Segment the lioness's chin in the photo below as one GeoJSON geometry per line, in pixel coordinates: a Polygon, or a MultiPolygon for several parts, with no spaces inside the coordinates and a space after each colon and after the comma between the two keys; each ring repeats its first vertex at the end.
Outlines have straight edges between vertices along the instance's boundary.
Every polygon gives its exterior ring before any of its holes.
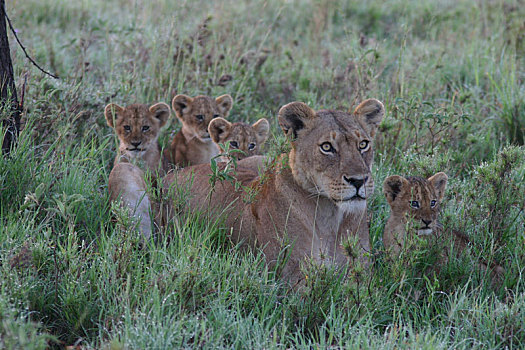
{"type": "Polygon", "coordinates": [[[419,229],[418,231],[418,235],[422,236],[423,235],[430,235],[432,234],[432,230],[431,228],[428,228],[424,229],[419,229]]]}
{"type": "Polygon", "coordinates": [[[355,212],[360,212],[364,210],[366,210],[366,199],[357,198],[356,199],[352,199],[344,201],[335,201],[335,203],[338,208],[346,213],[355,212]]]}

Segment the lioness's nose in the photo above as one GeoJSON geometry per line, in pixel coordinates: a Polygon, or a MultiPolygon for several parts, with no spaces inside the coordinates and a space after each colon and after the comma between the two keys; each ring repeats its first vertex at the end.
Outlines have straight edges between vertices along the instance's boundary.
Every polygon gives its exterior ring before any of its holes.
{"type": "Polygon", "coordinates": [[[352,185],[357,189],[355,190],[359,190],[360,187],[367,181],[368,177],[361,178],[361,179],[349,177],[343,175],[343,180],[352,185]]]}
{"type": "Polygon", "coordinates": [[[427,226],[429,226],[429,224],[433,221],[431,220],[426,220],[422,219],[423,223],[427,226]]]}
{"type": "Polygon", "coordinates": [[[131,143],[134,147],[138,147],[141,143],[141,141],[132,141],[131,143]]]}

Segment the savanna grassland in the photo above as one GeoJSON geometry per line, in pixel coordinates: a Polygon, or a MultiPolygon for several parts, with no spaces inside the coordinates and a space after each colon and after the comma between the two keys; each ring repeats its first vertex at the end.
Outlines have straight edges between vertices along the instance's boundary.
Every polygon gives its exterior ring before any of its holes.
{"type": "MultiPolygon", "coordinates": [[[[524,1],[370,0],[254,1],[8,0],[7,9],[20,38],[36,61],[60,77],[57,81],[33,68],[10,35],[11,50],[19,94],[27,74],[22,134],[9,158],[0,157],[0,349],[36,349],[77,345],[83,348],[125,349],[198,347],[207,348],[525,348],[525,146],[525,5],[524,1]],[[215,222],[191,215],[145,247],[127,218],[108,202],[107,181],[118,143],[112,129],[107,126],[102,112],[106,104],[170,102],[177,93],[219,95],[229,92],[235,101],[229,120],[254,121],[264,116],[270,120],[272,131],[267,152],[274,155],[287,148],[276,118],[279,107],[291,101],[302,101],[314,108],[350,109],[369,96],[385,102],[386,114],[375,142],[375,192],[369,203],[373,265],[368,269],[350,269],[344,279],[326,267],[305,265],[305,287],[291,291],[265,263],[261,254],[241,251],[227,240],[215,222]],[[380,185],[391,174],[430,176],[440,170],[450,176],[441,216],[445,236],[460,232],[472,241],[468,249],[436,269],[436,255],[447,248],[445,243],[410,250],[394,261],[382,254],[382,234],[389,210],[380,185]],[[501,265],[506,271],[497,281],[478,264],[480,260],[501,265]]],[[[163,146],[181,125],[172,118],[161,137],[163,146]]]]}

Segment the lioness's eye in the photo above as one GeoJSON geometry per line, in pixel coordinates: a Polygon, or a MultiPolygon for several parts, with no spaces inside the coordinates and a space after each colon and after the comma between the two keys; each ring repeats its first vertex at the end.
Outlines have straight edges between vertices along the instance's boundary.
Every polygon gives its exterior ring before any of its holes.
{"type": "Polygon", "coordinates": [[[238,147],[238,143],[235,141],[230,141],[230,147],[234,149],[237,149],[238,147]]]}
{"type": "Polygon", "coordinates": [[[432,207],[432,208],[436,206],[437,202],[436,200],[431,200],[430,206],[432,207]]]}
{"type": "Polygon", "coordinates": [[[418,201],[411,201],[410,204],[412,208],[418,209],[420,206],[418,201]]]}
{"type": "Polygon", "coordinates": [[[197,115],[195,116],[198,121],[201,122],[204,120],[204,116],[202,115],[197,115]]]}
{"type": "Polygon", "coordinates": [[[251,150],[255,149],[256,145],[255,143],[251,143],[248,145],[248,149],[251,150]]]}
{"type": "Polygon", "coordinates": [[[144,132],[149,130],[150,128],[150,127],[146,125],[142,127],[142,131],[144,132]]]}
{"type": "Polygon", "coordinates": [[[220,116],[218,114],[214,114],[213,117],[213,118],[217,118],[220,116]]]}
{"type": "Polygon", "coordinates": [[[369,145],[369,141],[365,140],[362,140],[359,144],[359,148],[361,151],[365,151],[368,147],[369,145]]]}
{"type": "Polygon", "coordinates": [[[131,131],[131,127],[128,125],[124,125],[124,130],[128,132],[131,131]]]}
{"type": "Polygon", "coordinates": [[[332,145],[328,142],[324,142],[324,143],[320,145],[320,148],[322,152],[327,153],[334,153],[335,151],[335,150],[332,145]]]}

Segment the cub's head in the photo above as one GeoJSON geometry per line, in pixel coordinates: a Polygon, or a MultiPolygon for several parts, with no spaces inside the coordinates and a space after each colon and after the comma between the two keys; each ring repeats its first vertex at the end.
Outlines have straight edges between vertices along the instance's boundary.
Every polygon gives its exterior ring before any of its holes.
{"type": "Polygon", "coordinates": [[[202,141],[211,141],[210,135],[208,131],[208,127],[212,119],[221,117],[226,119],[233,104],[233,101],[230,95],[223,95],[215,99],[207,96],[197,96],[193,98],[185,95],[176,95],[172,101],[172,107],[182,124],[182,130],[186,137],[196,137],[202,141]]]}
{"type": "Polygon", "coordinates": [[[168,105],[164,103],[158,103],[151,106],[143,104],[132,104],[125,108],[113,103],[105,106],[105,115],[107,123],[110,127],[114,128],[119,139],[120,143],[119,149],[121,154],[133,158],[141,156],[154,147],[158,147],[157,141],[161,127],[165,125],[170,115],[170,110],[168,105]]]}
{"type": "Polygon", "coordinates": [[[402,220],[406,218],[413,220],[413,224],[419,235],[428,235],[435,232],[441,202],[443,198],[447,183],[448,177],[444,172],[440,172],[427,179],[416,177],[409,177],[405,178],[397,175],[390,176],[385,179],[383,186],[384,193],[391,208],[391,216],[398,217],[402,220]]]}
{"type": "Polygon", "coordinates": [[[360,104],[352,114],[339,111],[327,110],[315,111],[302,102],[292,102],[282,107],[279,112],[279,123],[283,131],[291,140],[292,149],[289,155],[290,165],[295,181],[309,193],[326,197],[330,199],[343,210],[348,211],[363,210],[366,206],[366,199],[373,191],[373,180],[371,176],[371,167],[373,159],[373,141],[378,125],[382,119],[385,111],[382,103],[375,99],[368,99],[360,104]]]}
{"type": "Polygon", "coordinates": [[[229,141],[230,149],[236,149],[243,152],[233,152],[231,156],[235,156],[237,160],[243,159],[260,153],[259,151],[266,140],[267,140],[270,126],[268,121],[264,118],[260,119],[252,125],[240,122],[231,123],[222,118],[216,118],[210,122],[208,130],[213,141],[218,145],[221,150],[221,152],[224,151],[220,144],[225,144],[229,141]]]}

